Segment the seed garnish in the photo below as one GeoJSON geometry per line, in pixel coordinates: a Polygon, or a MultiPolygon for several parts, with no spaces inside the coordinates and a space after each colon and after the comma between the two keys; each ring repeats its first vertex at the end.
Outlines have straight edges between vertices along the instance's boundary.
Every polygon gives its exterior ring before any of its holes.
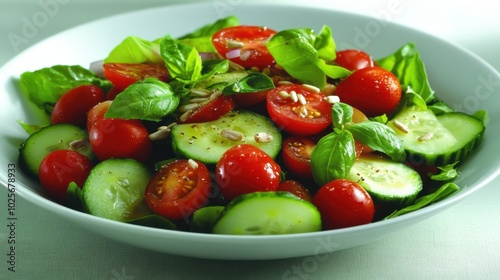
{"type": "Polygon", "coordinates": [[[394,127],[395,127],[399,130],[404,133],[408,133],[409,131],[408,125],[407,127],[404,123],[403,123],[397,120],[394,120],[393,123],[394,127]]]}
{"type": "Polygon", "coordinates": [[[254,137],[254,140],[258,143],[264,143],[271,142],[273,140],[273,136],[264,132],[259,132],[261,133],[257,133],[254,137]]]}
{"type": "Polygon", "coordinates": [[[424,142],[429,140],[433,138],[433,133],[431,132],[429,132],[419,137],[418,140],[420,142],[424,142]]]}
{"type": "Polygon", "coordinates": [[[240,132],[229,129],[225,129],[220,132],[220,136],[221,136],[227,139],[235,141],[240,141],[243,139],[243,135],[240,132]]]}

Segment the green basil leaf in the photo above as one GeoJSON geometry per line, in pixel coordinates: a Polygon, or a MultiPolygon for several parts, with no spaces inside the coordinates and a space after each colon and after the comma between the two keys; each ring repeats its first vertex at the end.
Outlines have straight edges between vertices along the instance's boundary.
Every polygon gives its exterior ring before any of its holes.
{"type": "Polygon", "coordinates": [[[27,96],[29,100],[39,107],[50,113],[53,107],[62,95],[71,89],[81,85],[92,84],[99,86],[106,92],[111,87],[111,83],[108,81],[99,77],[93,72],[78,65],[55,65],[55,66],[44,68],[31,72],[28,71],[21,74],[20,79],[20,85],[21,89],[27,96]]]}
{"type": "Polygon", "coordinates": [[[157,228],[164,229],[177,230],[177,226],[174,223],[167,219],[161,216],[155,214],[151,214],[146,216],[131,220],[127,221],[127,223],[144,226],[157,228]]]}
{"type": "Polygon", "coordinates": [[[253,72],[241,79],[240,79],[232,84],[227,86],[223,88],[222,93],[225,95],[235,94],[242,93],[252,93],[270,89],[274,88],[274,83],[272,79],[268,76],[259,72],[253,72]]]}
{"type": "Polygon", "coordinates": [[[408,43],[403,46],[393,54],[381,59],[376,60],[377,65],[390,71],[397,76],[402,86],[409,86],[428,104],[436,98],[434,92],[431,88],[428,79],[424,64],[421,60],[419,53],[416,49],[414,44],[408,43]]]}
{"type": "Polygon", "coordinates": [[[482,121],[485,126],[489,123],[489,116],[488,111],[484,110],[480,110],[476,112],[472,115],[482,121]]]}
{"type": "Polygon", "coordinates": [[[25,123],[25,122],[21,120],[17,120],[17,123],[30,135],[36,132],[42,128],[46,126],[47,125],[31,124],[25,123]]]}
{"type": "Polygon", "coordinates": [[[452,112],[455,110],[448,106],[449,105],[442,101],[436,101],[426,107],[429,107],[427,108],[433,111],[435,115],[439,115],[445,113],[452,112]]]}
{"type": "Polygon", "coordinates": [[[318,186],[322,186],[331,180],[342,178],[347,178],[352,167],[355,161],[355,150],[354,139],[351,133],[345,130],[344,131],[337,130],[321,138],[311,153],[311,164],[314,180],[318,186]]]}
{"type": "Polygon", "coordinates": [[[384,153],[389,156],[392,160],[400,162],[406,158],[404,148],[401,142],[397,137],[393,130],[384,124],[372,121],[364,121],[366,122],[357,123],[346,127],[347,130],[351,132],[355,139],[364,144],[377,151],[384,153]]]}
{"type": "Polygon", "coordinates": [[[431,175],[430,178],[435,181],[449,181],[454,179],[458,177],[458,172],[455,167],[458,163],[459,162],[457,162],[443,166],[437,168],[441,171],[437,174],[431,175]]]}
{"type": "Polygon", "coordinates": [[[336,45],[334,41],[331,29],[326,25],[322,27],[319,33],[314,40],[314,47],[318,53],[318,58],[327,61],[331,61],[335,60],[336,56],[336,45]]]}
{"type": "Polygon", "coordinates": [[[81,188],[74,182],[70,182],[67,189],[66,194],[66,204],[71,208],[78,211],[84,211],[84,205],[83,201],[81,188]]]}
{"type": "Polygon", "coordinates": [[[229,71],[229,61],[227,60],[211,60],[203,63],[202,74],[202,76],[195,82],[199,82],[210,78],[214,76],[215,75],[226,73],[229,71]]]}
{"type": "Polygon", "coordinates": [[[120,44],[115,47],[104,60],[104,63],[131,63],[135,64],[142,63],[162,63],[163,61],[160,55],[160,46],[158,42],[153,42],[134,36],[129,36],[123,40],[120,44]]]}
{"type": "Polygon", "coordinates": [[[412,212],[416,211],[431,204],[435,203],[448,197],[452,195],[461,189],[454,183],[446,183],[434,192],[419,198],[411,205],[395,211],[383,219],[388,219],[403,215],[412,212]]]}
{"type": "Polygon", "coordinates": [[[349,76],[352,72],[348,70],[347,69],[337,65],[328,64],[323,60],[318,60],[317,62],[317,66],[323,71],[325,75],[333,79],[338,79],[343,78],[349,76]]]}
{"type": "Polygon", "coordinates": [[[352,106],[346,104],[341,102],[337,102],[333,104],[332,109],[332,123],[334,127],[343,130],[345,125],[352,122],[353,110],[352,106]]]}
{"type": "Polygon", "coordinates": [[[180,102],[180,97],[172,89],[169,84],[163,82],[155,78],[147,78],[129,86],[114,99],[104,117],[112,118],[133,119],[137,119],[153,121],[159,121],[165,116],[171,113],[176,109],[180,102]]]}
{"type": "Polygon", "coordinates": [[[203,64],[198,52],[195,48],[183,44],[178,41],[167,36],[160,42],[160,53],[164,60],[170,76],[175,79],[186,84],[191,84],[198,80],[201,76],[203,64]]]}

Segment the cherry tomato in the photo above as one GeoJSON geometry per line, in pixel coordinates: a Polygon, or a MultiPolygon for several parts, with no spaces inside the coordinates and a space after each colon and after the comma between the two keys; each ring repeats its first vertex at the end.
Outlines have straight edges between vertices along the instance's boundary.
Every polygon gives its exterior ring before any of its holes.
{"type": "Polygon", "coordinates": [[[312,197],[308,189],[303,185],[299,182],[295,180],[285,180],[280,183],[278,187],[277,191],[286,191],[291,193],[302,199],[310,202],[312,201],[312,197]]]}
{"type": "Polygon", "coordinates": [[[227,150],[218,162],[215,171],[215,181],[219,187],[220,192],[226,200],[231,200],[239,195],[259,191],[275,191],[278,187],[280,182],[281,168],[270,156],[257,147],[249,144],[241,144],[227,150]]]}
{"type": "Polygon", "coordinates": [[[146,128],[142,122],[138,120],[130,120],[110,118],[102,118],[96,122],[89,132],[89,139],[92,150],[100,161],[111,158],[131,158],[143,162],[147,160],[152,150],[152,143],[149,139],[149,134],[146,128]]]}
{"type": "Polygon", "coordinates": [[[106,100],[114,100],[117,95],[123,91],[119,89],[113,86],[114,87],[111,87],[106,94],[106,100]]]}
{"type": "Polygon", "coordinates": [[[301,85],[282,85],[273,89],[268,93],[266,101],[268,113],[271,119],[283,130],[293,135],[312,135],[321,132],[331,124],[331,115],[332,105],[325,101],[325,96],[321,93],[317,93],[308,89],[301,85]],[[302,96],[303,98],[294,99],[293,92],[298,96],[302,96]]]}
{"type": "Polygon", "coordinates": [[[103,91],[98,86],[92,85],[81,85],[70,90],[59,99],[55,105],[51,114],[51,123],[69,123],[81,127],[85,127],[87,119],[87,113],[92,107],[105,99],[103,91]]]}
{"type": "Polygon", "coordinates": [[[183,159],[181,159],[168,163],[160,168],[151,179],[145,190],[145,200],[149,207],[157,214],[170,219],[187,219],[193,212],[206,204],[211,194],[211,181],[210,174],[206,166],[201,162],[183,159]]]}
{"type": "Polygon", "coordinates": [[[356,183],[352,181],[344,179],[337,179],[326,184],[319,189],[313,197],[313,203],[321,213],[324,229],[336,229],[360,225],[369,223],[373,220],[375,212],[375,207],[372,199],[366,191],[356,183]]]}
{"type": "Polygon", "coordinates": [[[336,89],[336,93],[342,102],[346,103],[360,110],[369,117],[372,117],[392,113],[399,103],[401,99],[402,91],[401,86],[396,76],[389,71],[379,67],[367,67],[356,71],[339,83],[336,89]]]}
{"type": "Polygon", "coordinates": [[[39,179],[42,186],[49,196],[60,202],[64,203],[66,200],[66,194],[68,186],[71,182],[76,183],[81,189],[93,166],[93,164],[90,159],[75,151],[71,150],[55,150],[57,151],[50,152],[41,162],[39,169],[39,179]]]}
{"type": "Polygon", "coordinates": [[[370,55],[363,51],[354,49],[348,49],[346,50],[337,51],[336,56],[335,63],[349,70],[353,71],[361,69],[367,67],[374,67],[374,62],[370,55]]]}
{"type": "Polygon", "coordinates": [[[88,111],[87,118],[87,131],[90,131],[92,127],[96,124],[98,120],[104,118],[104,115],[108,109],[111,104],[111,100],[108,100],[97,104],[88,111]]]}
{"type": "Polygon", "coordinates": [[[267,95],[269,91],[270,90],[263,90],[265,91],[261,91],[253,93],[249,93],[237,94],[233,95],[236,102],[239,106],[245,107],[257,104],[266,100],[267,95]]]}
{"type": "Polygon", "coordinates": [[[215,48],[220,55],[246,68],[256,67],[260,69],[267,67],[273,64],[274,60],[272,56],[267,49],[266,44],[273,35],[277,33],[275,30],[260,26],[235,26],[221,29],[212,36],[212,41],[215,48]]]}
{"type": "Polygon", "coordinates": [[[312,138],[307,137],[295,136],[290,136],[283,141],[282,152],[283,164],[291,174],[303,179],[312,179],[312,172],[310,160],[312,151],[316,145],[316,141],[313,141],[312,138]]]}
{"type": "Polygon", "coordinates": [[[236,104],[232,96],[220,96],[206,103],[202,104],[197,108],[186,112],[179,117],[179,123],[198,123],[212,121],[217,119],[228,113],[236,107],[236,104]]]}
{"type": "Polygon", "coordinates": [[[169,76],[168,71],[163,64],[150,64],[146,63],[140,64],[116,63],[104,63],[103,66],[103,71],[106,78],[112,83],[114,87],[121,91],[125,89],[130,85],[136,82],[144,79],[148,77],[155,77],[163,81],[167,81],[169,76]]]}

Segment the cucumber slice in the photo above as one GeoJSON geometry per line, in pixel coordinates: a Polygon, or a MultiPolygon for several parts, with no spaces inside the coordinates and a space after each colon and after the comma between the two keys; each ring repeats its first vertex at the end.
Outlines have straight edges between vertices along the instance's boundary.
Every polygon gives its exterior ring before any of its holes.
{"type": "Polygon", "coordinates": [[[398,208],[408,205],[414,202],[423,187],[423,183],[419,173],[402,163],[396,162],[384,157],[375,155],[366,155],[359,158],[352,167],[349,174],[348,179],[355,181],[369,193],[375,203],[381,203],[398,208]]]}
{"type": "Polygon", "coordinates": [[[194,124],[181,124],[172,127],[171,133],[173,150],[176,155],[181,158],[189,158],[200,161],[206,164],[216,164],[225,151],[236,145],[245,143],[257,146],[273,158],[276,157],[281,148],[281,142],[282,138],[279,129],[267,118],[259,114],[253,112],[240,110],[231,112],[214,121],[194,124]],[[272,141],[257,140],[256,135],[262,133],[271,137],[272,141]],[[238,137],[227,136],[223,133],[230,131],[238,137]]]}
{"type": "Polygon", "coordinates": [[[93,215],[117,221],[127,221],[136,219],[153,213],[148,207],[144,200],[144,195],[145,189],[151,177],[151,172],[144,164],[132,159],[116,159],[112,158],[101,162],[93,168],[83,186],[82,193],[83,203],[87,212],[93,215]]]}
{"type": "Polygon", "coordinates": [[[30,176],[34,178],[38,178],[38,171],[40,164],[44,157],[52,151],[66,149],[74,150],[93,160],[94,158],[88,139],[87,131],[82,128],[69,124],[64,124],[55,124],[44,127],[30,135],[22,145],[19,151],[19,159],[20,167],[30,176]]]}
{"type": "Polygon", "coordinates": [[[453,163],[460,160],[470,153],[480,143],[484,133],[484,125],[480,120],[472,116],[462,113],[455,112],[451,113],[445,113],[437,116],[430,110],[422,110],[415,106],[407,108],[398,114],[395,118],[388,122],[388,126],[392,127],[403,144],[407,153],[407,158],[410,163],[414,165],[429,165],[442,166],[453,163]]]}
{"type": "Polygon", "coordinates": [[[303,200],[288,192],[254,192],[237,197],[229,203],[221,214],[220,218],[214,226],[213,233],[218,234],[251,235],[286,234],[320,231],[322,226],[320,213],[314,205],[307,201],[303,200]]]}

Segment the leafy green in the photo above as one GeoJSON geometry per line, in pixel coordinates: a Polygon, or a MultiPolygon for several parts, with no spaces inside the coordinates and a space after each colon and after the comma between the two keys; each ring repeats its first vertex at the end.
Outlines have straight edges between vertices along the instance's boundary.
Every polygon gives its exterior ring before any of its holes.
{"type": "Polygon", "coordinates": [[[350,124],[352,122],[353,110],[352,106],[349,105],[341,102],[336,102],[332,107],[332,123],[334,127],[343,130],[346,124],[350,124]]]}
{"type": "Polygon", "coordinates": [[[212,35],[220,29],[239,25],[239,19],[233,16],[230,16],[225,18],[217,20],[216,22],[206,25],[198,29],[191,33],[182,36],[178,38],[180,42],[186,45],[196,48],[198,52],[215,52],[212,42],[212,35]]]}
{"type": "Polygon", "coordinates": [[[313,173],[313,178],[317,185],[322,186],[328,182],[340,178],[346,178],[349,174],[350,170],[354,164],[355,160],[355,150],[354,139],[351,133],[346,130],[337,130],[321,138],[311,153],[311,166],[313,173]]]}
{"type": "Polygon", "coordinates": [[[449,181],[454,179],[458,177],[458,173],[455,167],[458,163],[459,162],[454,163],[439,167],[437,168],[441,171],[437,174],[432,175],[429,177],[433,180],[438,181],[449,181]]]}
{"type": "Polygon", "coordinates": [[[22,91],[27,95],[28,99],[48,113],[51,113],[53,107],[62,95],[71,89],[81,85],[92,84],[99,86],[106,91],[111,87],[111,83],[108,81],[99,77],[93,72],[78,65],[55,65],[55,66],[44,68],[31,72],[28,71],[21,74],[20,79],[20,86],[22,91]]]}
{"type": "Polygon", "coordinates": [[[274,88],[274,83],[272,79],[268,76],[259,72],[252,72],[246,76],[223,88],[222,93],[225,95],[244,93],[252,93],[270,89],[274,88]]]}
{"type": "Polygon", "coordinates": [[[21,120],[17,120],[17,123],[30,135],[36,132],[42,128],[46,126],[47,125],[31,124],[25,123],[25,122],[21,120]]]}
{"type": "Polygon", "coordinates": [[[324,26],[319,35],[315,34],[312,29],[304,28],[290,29],[281,31],[274,35],[272,37],[266,45],[269,51],[275,59],[276,63],[282,67],[292,76],[304,83],[310,84],[320,88],[324,88],[326,84],[326,76],[333,78],[344,78],[352,72],[342,67],[328,63],[335,59],[335,43],[331,35],[331,31],[328,26],[324,26]]]}
{"type": "Polygon", "coordinates": [[[82,197],[82,192],[80,187],[74,182],[70,182],[67,189],[66,194],[66,204],[71,208],[78,211],[84,211],[84,205],[82,197]]]}
{"type": "Polygon", "coordinates": [[[151,214],[146,216],[145,216],[135,219],[127,221],[127,223],[132,224],[144,226],[157,228],[164,229],[177,230],[177,226],[174,223],[167,219],[161,216],[155,214],[151,214]]]}
{"type": "Polygon", "coordinates": [[[152,42],[135,36],[129,36],[123,40],[120,44],[115,47],[104,60],[104,63],[162,63],[163,61],[160,55],[160,44],[156,41],[152,42]]]}
{"type": "Polygon", "coordinates": [[[376,60],[377,65],[390,71],[398,78],[402,86],[408,86],[428,104],[436,99],[434,91],[431,88],[428,79],[424,64],[421,60],[419,53],[413,43],[409,43],[404,45],[394,53],[386,57],[376,60]]]}
{"type": "Polygon", "coordinates": [[[180,102],[180,96],[174,92],[168,84],[161,81],[156,78],[147,78],[131,85],[118,95],[111,104],[105,116],[111,118],[136,119],[155,121],[159,121],[165,116],[171,113],[176,109],[180,102]]]}
{"type": "Polygon", "coordinates": [[[195,82],[201,77],[202,67],[202,61],[196,49],[181,43],[167,35],[160,43],[160,53],[164,60],[170,76],[175,79],[186,84],[190,84],[195,82]]]}
{"type": "Polygon", "coordinates": [[[412,212],[416,211],[446,198],[452,195],[457,192],[460,188],[454,183],[446,183],[434,192],[419,198],[411,205],[395,211],[383,219],[388,219],[403,215],[412,212]]]}

